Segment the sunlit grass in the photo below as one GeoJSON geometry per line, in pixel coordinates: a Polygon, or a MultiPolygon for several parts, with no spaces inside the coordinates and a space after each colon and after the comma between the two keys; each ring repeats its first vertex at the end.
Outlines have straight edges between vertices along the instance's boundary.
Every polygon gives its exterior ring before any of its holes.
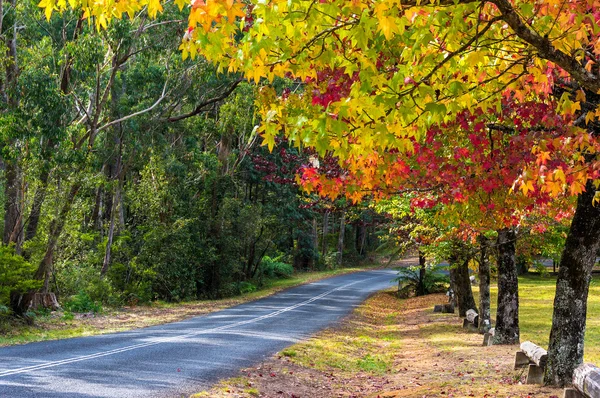
{"type": "Polygon", "coordinates": [[[294,353],[294,362],[301,365],[319,370],[325,371],[331,368],[346,372],[355,372],[362,371],[374,374],[383,374],[392,367],[396,353],[402,348],[401,339],[401,332],[398,328],[400,304],[392,294],[380,294],[369,300],[355,311],[356,316],[351,319],[343,328],[333,328],[308,341],[294,345],[292,349],[294,353]]]}
{"type": "MultiPolygon", "coordinates": [[[[532,341],[543,347],[547,347],[552,323],[553,306],[556,284],[556,276],[542,276],[535,274],[519,277],[519,321],[521,337],[521,341],[532,341]]],[[[589,288],[588,307],[584,361],[600,364],[600,276],[595,275],[589,288]]],[[[493,285],[491,289],[492,303],[492,319],[495,318],[497,291],[497,286],[493,285]]],[[[478,295],[478,289],[474,286],[474,293],[478,295]]]]}

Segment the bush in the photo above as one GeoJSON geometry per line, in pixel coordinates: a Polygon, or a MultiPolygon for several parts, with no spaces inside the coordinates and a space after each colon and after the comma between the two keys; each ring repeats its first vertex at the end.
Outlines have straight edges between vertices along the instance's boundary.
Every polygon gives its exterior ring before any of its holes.
{"type": "Polygon", "coordinates": [[[5,305],[0,304],[0,316],[2,316],[10,314],[10,309],[5,305]]]}
{"type": "Polygon", "coordinates": [[[85,291],[80,291],[79,293],[69,299],[64,305],[65,310],[71,312],[80,313],[89,312],[98,313],[102,311],[101,305],[91,299],[89,295],[85,291]]]}
{"type": "MultiPolygon", "coordinates": [[[[438,265],[435,266],[427,267],[423,281],[425,294],[437,293],[446,291],[449,283],[449,276],[445,273],[446,267],[438,265]]],[[[398,277],[394,280],[399,283],[399,287],[398,292],[401,297],[407,297],[416,292],[420,281],[420,267],[418,266],[398,268],[398,277]]]]}
{"type": "Polygon", "coordinates": [[[547,276],[549,273],[547,268],[542,262],[538,261],[533,261],[533,267],[537,273],[541,275],[542,276],[547,276]]]}
{"type": "Polygon", "coordinates": [[[261,263],[261,267],[263,275],[269,278],[286,278],[291,277],[294,271],[293,266],[279,261],[283,256],[279,256],[275,258],[272,258],[268,256],[264,256],[261,263]]]}
{"type": "Polygon", "coordinates": [[[239,286],[239,290],[240,294],[250,293],[256,291],[257,289],[256,285],[253,284],[249,282],[240,282],[239,286]]]}
{"type": "MultiPolygon", "coordinates": [[[[16,255],[13,247],[0,247],[0,306],[7,309],[10,304],[10,297],[11,293],[16,294],[24,293],[30,290],[41,288],[42,281],[33,280],[33,277],[36,267],[23,259],[23,257],[16,255]]],[[[8,313],[8,310],[0,310],[0,313],[8,313]]]]}

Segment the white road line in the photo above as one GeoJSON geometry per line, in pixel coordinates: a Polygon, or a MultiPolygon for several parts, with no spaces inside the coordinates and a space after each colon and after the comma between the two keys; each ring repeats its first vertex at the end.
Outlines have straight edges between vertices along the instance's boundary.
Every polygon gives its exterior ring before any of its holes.
{"type": "Polygon", "coordinates": [[[204,334],[208,334],[223,330],[231,329],[231,328],[257,322],[266,319],[271,318],[286,312],[291,311],[320,299],[336,291],[343,289],[360,282],[364,282],[375,278],[374,277],[349,283],[328,291],[304,301],[262,316],[214,328],[196,331],[181,335],[164,338],[158,338],[148,342],[133,345],[111,350],[55,361],[0,372],[0,378],[12,375],[31,372],[39,370],[82,361],[113,355],[124,352],[142,348],[172,341],[204,334]]]}

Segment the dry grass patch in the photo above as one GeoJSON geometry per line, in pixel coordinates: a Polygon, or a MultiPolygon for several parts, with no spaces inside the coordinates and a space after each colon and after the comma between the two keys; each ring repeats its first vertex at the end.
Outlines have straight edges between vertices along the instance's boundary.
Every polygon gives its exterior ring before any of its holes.
{"type": "Polygon", "coordinates": [[[557,397],[563,395],[561,390],[538,386],[523,385],[524,373],[512,370],[516,346],[502,346],[482,347],[482,335],[464,332],[461,321],[455,314],[432,314],[433,305],[445,302],[445,295],[433,295],[399,301],[392,292],[383,292],[375,295],[337,327],[329,329],[306,341],[290,347],[259,366],[243,370],[242,378],[222,382],[214,389],[201,393],[211,397],[285,397],[289,398],[374,397],[557,397]]]}

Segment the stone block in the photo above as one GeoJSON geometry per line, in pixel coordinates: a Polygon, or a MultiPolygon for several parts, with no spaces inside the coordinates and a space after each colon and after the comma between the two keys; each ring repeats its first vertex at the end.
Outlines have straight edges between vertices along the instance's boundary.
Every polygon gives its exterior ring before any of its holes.
{"type": "Polygon", "coordinates": [[[529,364],[528,373],[526,381],[526,384],[537,384],[539,385],[543,384],[544,374],[544,368],[540,366],[533,364],[529,364]]]}
{"type": "Polygon", "coordinates": [[[574,388],[565,388],[563,396],[563,398],[585,398],[585,396],[577,390],[574,388]]]}
{"type": "Polygon", "coordinates": [[[526,354],[521,351],[517,351],[515,355],[515,361],[514,370],[522,368],[526,366],[530,363],[530,361],[526,354]]]}
{"type": "Polygon", "coordinates": [[[452,304],[446,304],[443,306],[442,313],[454,313],[455,311],[454,305],[452,304]]]}
{"type": "Polygon", "coordinates": [[[489,333],[484,333],[483,346],[492,346],[493,344],[493,335],[489,333]]]}

